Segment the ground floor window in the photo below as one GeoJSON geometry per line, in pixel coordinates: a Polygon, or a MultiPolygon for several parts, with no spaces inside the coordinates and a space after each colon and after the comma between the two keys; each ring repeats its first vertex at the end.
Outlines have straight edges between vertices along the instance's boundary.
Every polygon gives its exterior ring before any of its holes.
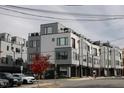
{"type": "Polygon", "coordinates": [[[66,51],[57,51],[56,54],[56,59],[59,60],[63,60],[68,59],[68,52],[66,51]]]}

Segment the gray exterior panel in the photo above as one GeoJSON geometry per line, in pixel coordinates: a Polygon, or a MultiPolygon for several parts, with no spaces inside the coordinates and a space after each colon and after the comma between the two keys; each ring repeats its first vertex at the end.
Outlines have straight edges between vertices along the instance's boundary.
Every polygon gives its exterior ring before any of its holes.
{"type": "Polygon", "coordinates": [[[59,51],[57,52],[66,51],[68,52],[68,59],[66,60],[56,60],[58,59],[55,60],[56,64],[72,64],[72,52],[71,54],[72,49],[70,47],[66,47],[62,48],[55,48],[55,52],[59,51]]]}

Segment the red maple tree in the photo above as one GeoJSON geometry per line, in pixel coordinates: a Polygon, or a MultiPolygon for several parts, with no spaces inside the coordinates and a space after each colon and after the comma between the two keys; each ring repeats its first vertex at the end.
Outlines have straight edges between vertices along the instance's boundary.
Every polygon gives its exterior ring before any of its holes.
{"type": "Polygon", "coordinates": [[[45,56],[37,54],[36,54],[34,58],[33,56],[33,63],[31,65],[31,69],[34,74],[38,74],[38,75],[42,74],[47,70],[50,65],[48,60],[50,56],[45,56]]]}

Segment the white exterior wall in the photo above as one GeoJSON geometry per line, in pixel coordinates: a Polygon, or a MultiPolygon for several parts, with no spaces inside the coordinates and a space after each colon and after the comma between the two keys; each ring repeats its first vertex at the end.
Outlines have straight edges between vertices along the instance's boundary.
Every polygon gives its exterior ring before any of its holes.
{"type": "Polygon", "coordinates": [[[91,60],[91,62],[90,62],[87,60],[88,63],[88,67],[92,67],[92,50],[91,52],[92,48],[92,44],[86,40],[85,39],[86,45],[88,45],[90,49],[90,50],[89,52],[87,48],[87,54],[88,54],[87,56],[88,58],[86,58],[89,59],[90,56],[91,60]]]}
{"type": "Polygon", "coordinates": [[[41,38],[41,54],[48,55],[50,55],[50,60],[49,61],[54,64],[55,62],[55,48],[67,47],[71,47],[70,38],[70,33],[63,33],[61,34],[56,34],[46,35],[42,35],[41,38]],[[57,38],[61,38],[59,37],[68,37],[68,45],[62,46],[57,46],[57,38]],[[54,41],[51,40],[54,38],[54,41]]]}
{"type": "MultiPolygon", "coordinates": [[[[92,44],[92,49],[91,52],[93,52],[93,48],[96,48],[97,49],[97,56],[95,56],[93,55],[93,58],[95,58],[98,61],[96,64],[95,63],[93,63],[94,66],[95,68],[99,68],[100,67],[100,52],[99,52],[100,46],[94,45],[92,44]]],[[[93,53],[92,54],[93,54],[93,53]]]]}
{"type": "MultiPolygon", "coordinates": [[[[1,46],[1,51],[3,52],[1,53],[1,57],[6,57],[6,55],[9,55],[12,56],[13,59],[21,58],[21,45],[17,45],[17,44],[12,44],[13,43],[5,42],[5,41],[1,41],[1,45],[0,46],[1,46]],[[16,48],[19,48],[20,49],[20,53],[16,53],[16,51],[15,50],[16,48]],[[14,52],[11,50],[11,47],[14,47],[14,52]],[[7,51],[7,46],[9,46],[9,51],[7,51]],[[14,58],[15,55],[15,58],[14,58]],[[15,53],[15,54],[14,53],[15,53]]],[[[24,62],[27,62],[27,48],[26,47],[23,47],[23,50],[25,50],[22,52],[22,58],[24,62]]]]}
{"type": "Polygon", "coordinates": [[[81,38],[75,35],[76,34],[71,33],[71,37],[70,38],[71,41],[70,44],[72,48],[72,42],[71,38],[74,38],[75,40],[75,49],[72,49],[72,64],[79,65],[79,60],[73,60],[73,52],[76,52],[79,56],[80,58],[79,51],[79,46],[78,42],[80,39],[81,38]]]}

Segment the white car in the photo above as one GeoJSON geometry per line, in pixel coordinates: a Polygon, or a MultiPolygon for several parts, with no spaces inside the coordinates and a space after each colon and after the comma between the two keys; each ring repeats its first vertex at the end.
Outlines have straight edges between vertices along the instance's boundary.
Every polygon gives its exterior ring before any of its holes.
{"type": "Polygon", "coordinates": [[[14,77],[20,77],[21,78],[23,83],[25,84],[30,83],[34,83],[36,81],[34,77],[33,76],[29,76],[22,74],[13,74],[14,77]]]}
{"type": "Polygon", "coordinates": [[[0,79],[0,88],[3,88],[8,87],[9,81],[5,79],[0,79]]]}

